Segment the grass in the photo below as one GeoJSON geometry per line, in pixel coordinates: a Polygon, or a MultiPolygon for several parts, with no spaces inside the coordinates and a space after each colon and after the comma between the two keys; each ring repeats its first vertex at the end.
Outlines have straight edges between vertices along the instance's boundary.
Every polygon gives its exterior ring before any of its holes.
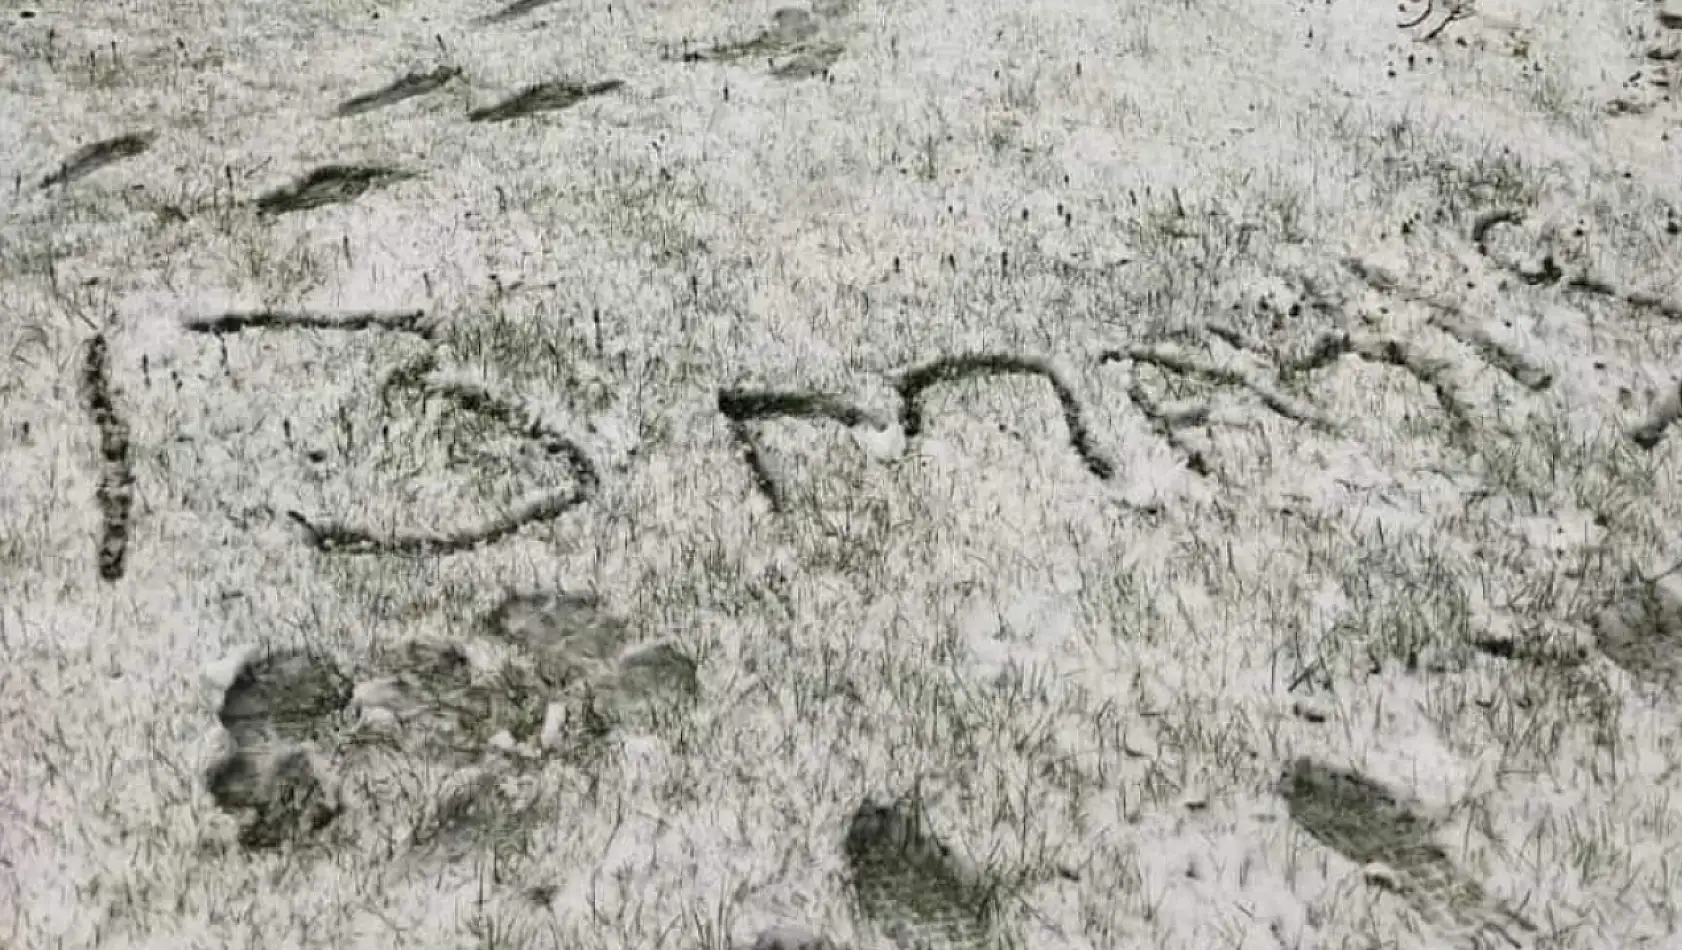
{"type": "Polygon", "coordinates": [[[1185,947],[1659,947],[1677,939],[1675,663],[1682,627],[1677,362],[1682,350],[1678,107],[1665,87],[1623,83],[1637,68],[1658,76],[1679,36],[1607,2],[1399,26],[1394,11],[1344,4],[1273,10],[1222,0],[1159,4],[823,4],[808,22],[765,5],[193,3],[8,10],[0,60],[0,472],[0,947],[747,947],[774,925],[798,925],[844,946],[1185,947]],[[627,659],[553,672],[543,645],[485,633],[518,592],[584,592],[626,632],[627,659]],[[265,738],[286,698],[244,707],[226,656],[289,655],[360,697],[364,716],[265,738]],[[684,701],[619,710],[619,699],[664,688],[684,701]],[[234,798],[278,820],[241,825],[234,798]],[[402,721],[404,700],[448,714],[402,721]]]}

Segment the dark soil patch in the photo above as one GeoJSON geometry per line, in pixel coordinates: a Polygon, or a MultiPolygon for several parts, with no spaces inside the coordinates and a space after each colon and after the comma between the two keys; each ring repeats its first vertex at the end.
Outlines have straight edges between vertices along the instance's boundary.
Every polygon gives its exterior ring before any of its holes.
{"type": "Polygon", "coordinates": [[[605,612],[595,597],[561,591],[509,595],[480,622],[480,629],[491,638],[515,645],[531,657],[536,675],[556,692],[582,687],[591,715],[600,715],[606,724],[647,724],[640,717],[649,712],[681,708],[700,695],[697,662],[671,643],[661,642],[632,648],[636,632],[627,620],[605,612]]]}
{"type": "Polygon", "coordinates": [[[310,752],[314,744],[331,736],[341,726],[340,717],[352,698],[352,681],[327,658],[301,651],[277,651],[243,662],[223,694],[217,716],[234,743],[231,751],[208,768],[203,781],[219,807],[240,821],[239,843],[247,849],[260,850],[305,843],[333,822],[342,812],[341,805],[319,776],[310,752]]]}
{"type": "Polygon", "coordinates": [[[138,156],[148,150],[155,139],[155,134],[148,132],[120,136],[96,142],[83,147],[66,159],[57,170],[43,179],[40,186],[44,189],[56,185],[66,185],[101,168],[119,161],[138,156]]]}
{"type": "Polygon", "coordinates": [[[567,109],[587,99],[614,91],[625,85],[619,79],[588,84],[561,81],[552,81],[535,84],[509,98],[491,106],[472,110],[467,114],[471,122],[502,122],[533,114],[567,109]]]}
{"type": "Polygon", "coordinates": [[[241,846],[253,850],[309,844],[345,813],[385,830],[385,857],[520,851],[530,831],[556,817],[544,809],[540,764],[558,757],[578,766],[594,758],[615,728],[641,728],[659,721],[632,717],[693,699],[698,691],[695,662],[673,646],[661,643],[626,651],[630,625],[601,611],[595,599],[563,592],[510,595],[479,623],[478,632],[514,647],[514,655],[488,667],[476,666],[460,642],[415,640],[376,650],[355,679],[325,657],[302,651],[276,651],[241,663],[222,697],[216,716],[232,739],[232,750],[207,769],[202,780],[219,807],[239,821],[241,846]]]}
{"type": "Polygon", "coordinates": [[[460,766],[481,762],[496,735],[504,732],[517,743],[538,738],[549,701],[559,695],[558,689],[525,666],[514,665],[480,673],[408,668],[358,684],[357,695],[362,709],[379,708],[391,713],[396,722],[361,728],[357,739],[372,744],[385,744],[407,756],[460,766]]]}
{"type": "Polygon", "coordinates": [[[456,775],[427,802],[408,830],[407,844],[420,853],[454,858],[470,852],[490,853],[505,856],[525,853],[531,833],[553,815],[541,808],[541,795],[521,795],[501,782],[496,772],[482,768],[470,768],[456,775]]]}
{"type": "Polygon", "coordinates": [[[352,202],[373,189],[415,177],[414,173],[399,169],[373,166],[328,165],[314,169],[292,184],[269,192],[259,197],[255,203],[260,214],[275,215],[311,209],[331,204],[352,202]]]}
{"type": "Polygon", "coordinates": [[[460,645],[452,642],[439,643],[421,640],[405,641],[392,655],[383,659],[392,672],[416,676],[447,689],[464,689],[472,679],[472,668],[469,658],[460,645]]]}

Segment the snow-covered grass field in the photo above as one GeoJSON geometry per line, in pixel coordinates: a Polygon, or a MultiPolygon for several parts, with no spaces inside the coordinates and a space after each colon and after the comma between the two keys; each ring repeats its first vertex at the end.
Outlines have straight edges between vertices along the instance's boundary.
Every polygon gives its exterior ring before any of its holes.
{"type": "Polygon", "coordinates": [[[1622,948],[1679,946],[1682,827],[1682,290],[1682,7],[1634,0],[1398,7],[1361,1],[836,0],[780,11],[774,2],[357,0],[53,2],[0,9],[0,859],[0,948],[141,947],[855,948],[1622,948]]]}

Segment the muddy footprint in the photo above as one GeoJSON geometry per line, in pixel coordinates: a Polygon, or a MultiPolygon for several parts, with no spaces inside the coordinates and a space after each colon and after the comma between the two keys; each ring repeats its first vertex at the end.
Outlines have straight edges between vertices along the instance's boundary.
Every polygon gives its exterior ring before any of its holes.
{"type": "Polygon", "coordinates": [[[585,100],[617,90],[625,84],[620,79],[586,84],[561,81],[542,82],[528,87],[511,97],[493,105],[472,110],[467,114],[470,122],[502,122],[543,112],[565,110],[585,100]]]}
{"type": "Polygon", "coordinates": [[[1395,891],[1424,918],[1466,948],[1485,946],[1493,936],[1512,946],[1523,946],[1516,934],[1533,932],[1534,926],[1485,893],[1481,885],[1452,864],[1445,851],[1432,840],[1434,825],[1391,790],[1356,771],[1331,767],[1305,757],[1294,760],[1286,769],[1278,787],[1294,822],[1317,841],[1355,863],[1367,867],[1367,880],[1395,891]]]}
{"type": "Polygon", "coordinates": [[[58,169],[41,181],[40,187],[44,189],[57,185],[66,185],[106,166],[145,153],[155,140],[155,133],[145,132],[119,136],[92,143],[78,150],[65,160],[58,169]]]}
{"type": "Polygon", "coordinates": [[[342,102],[336,111],[338,117],[349,117],[392,105],[402,101],[436,91],[461,74],[460,67],[445,66],[428,73],[410,73],[375,91],[355,96],[342,102]]]}
{"type": "Polygon", "coordinates": [[[842,848],[860,911],[901,946],[937,949],[991,947],[997,915],[996,889],[987,886],[973,870],[962,864],[928,827],[923,809],[915,799],[904,798],[889,802],[865,800],[852,815],[842,848]]]}
{"type": "Polygon", "coordinates": [[[339,802],[322,781],[306,749],[292,744],[268,744],[255,748],[236,748],[213,764],[205,773],[205,785],[220,809],[240,820],[238,840],[241,846],[250,850],[265,850],[304,843],[328,827],[343,812],[339,802]]]}
{"type": "Polygon", "coordinates": [[[320,740],[338,728],[340,714],[350,705],[353,682],[330,660],[308,651],[278,651],[239,662],[231,682],[227,685],[218,712],[219,721],[240,748],[253,748],[274,742],[301,743],[320,740]]]}
{"type": "Polygon", "coordinates": [[[261,215],[277,215],[311,209],[337,203],[346,203],[356,200],[371,190],[416,177],[415,173],[400,169],[374,166],[327,165],[315,168],[293,183],[265,193],[256,199],[255,206],[261,215]]]}

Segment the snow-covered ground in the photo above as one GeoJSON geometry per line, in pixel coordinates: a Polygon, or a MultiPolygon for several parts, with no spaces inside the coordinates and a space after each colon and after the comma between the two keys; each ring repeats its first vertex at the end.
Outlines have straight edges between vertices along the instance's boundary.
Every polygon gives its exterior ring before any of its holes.
{"type": "Polygon", "coordinates": [[[1682,847],[1682,423],[1682,8],[1634,0],[1432,7],[1361,2],[833,1],[794,11],[763,2],[461,2],[55,2],[0,10],[0,714],[0,944],[9,947],[796,947],[803,932],[862,950],[920,936],[1037,948],[1676,947],[1682,847]],[[899,820],[886,801],[917,802],[932,856],[907,857],[869,837],[899,820]],[[998,912],[971,914],[972,884],[998,912]]]}

